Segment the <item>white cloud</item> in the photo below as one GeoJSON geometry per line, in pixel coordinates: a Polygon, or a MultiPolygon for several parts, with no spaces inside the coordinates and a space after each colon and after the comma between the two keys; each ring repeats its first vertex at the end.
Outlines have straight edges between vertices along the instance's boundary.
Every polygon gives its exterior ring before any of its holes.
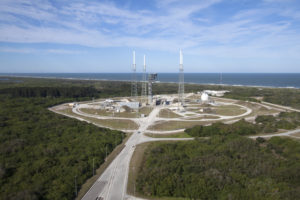
{"type": "Polygon", "coordinates": [[[18,48],[4,47],[0,47],[0,52],[11,53],[23,53],[27,54],[35,52],[35,49],[25,48],[18,48]]]}
{"type": "Polygon", "coordinates": [[[14,53],[29,54],[38,53],[49,54],[47,53],[56,54],[80,54],[87,53],[84,51],[75,50],[57,49],[43,49],[29,48],[25,48],[7,47],[0,47],[0,52],[9,53],[14,53]]]}
{"type": "MultiPolygon", "coordinates": [[[[240,56],[253,55],[257,52],[261,52],[261,55],[279,55],[269,48],[279,47],[296,50],[288,46],[298,46],[300,39],[298,32],[293,30],[292,23],[287,19],[282,19],[275,22],[264,22],[264,17],[276,14],[292,18],[299,19],[299,15],[292,9],[283,9],[271,7],[264,7],[252,9],[248,9],[232,14],[225,20],[216,22],[208,16],[204,18],[193,15],[221,2],[220,0],[191,0],[187,1],[177,0],[156,0],[157,9],[151,10],[131,10],[127,7],[121,7],[109,2],[64,1],[57,7],[53,6],[50,2],[41,0],[36,1],[24,0],[1,0],[0,6],[0,41],[16,43],[44,43],[67,44],[75,44],[90,47],[138,47],[142,48],[169,51],[177,51],[180,47],[193,54],[201,53],[205,55],[233,55],[240,56]]],[[[48,53],[59,52],[63,53],[63,50],[55,50],[48,53]]],[[[219,14],[217,9],[214,14],[219,14]]],[[[66,50],[69,54],[73,51],[66,50]]]]}

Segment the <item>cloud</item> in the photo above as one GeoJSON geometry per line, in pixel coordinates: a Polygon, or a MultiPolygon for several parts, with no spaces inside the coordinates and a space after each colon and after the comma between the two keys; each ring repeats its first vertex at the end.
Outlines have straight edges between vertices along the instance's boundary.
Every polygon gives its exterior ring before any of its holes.
{"type": "MultiPolygon", "coordinates": [[[[233,55],[240,56],[255,55],[255,52],[261,52],[261,55],[274,56],[280,53],[274,53],[274,48],[281,48],[276,50],[281,53],[283,48],[297,50],[300,39],[299,32],[294,26],[295,20],[300,18],[294,8],[283,8],[272,6],[267,6],[263,4],[258,8],[249,8],[233,12],[228,16],[222,16],[222,8],[214,8],[215,5],[229,3],[218,0],[190,0],[186,1],[176,0],[155,0],[153,9],[124,7],[111,2],[103,1],[99,2],[93,1],[61,1],[55,5],[51,1],[43,0],[32,1],[28,0],[1,0],[0,5],[0,42],[11,43],[45,43],[71,45],[78,45],[95,48],[102,47],[129,47],[168,51],[176,51],[181,47],[191,54],[216,55],[233,55]],[[205,10],[209,10],[214,15],[201,15],[205,10]],[[272,21],[264,19],[272,17],[272,21]],[[216,21],[216,17],[223,20],[216,21]]],[[[64,53],[64,50],[55,50],[48,53],[64,53]]],[[[66,49],[65,53],[77,53],[66,49]]],[[[270,1],[265,3],[270,4],[270,1]]]]}
{"type": "Polygon", "coordinates": [[[0,52],[9,53],[20,53],[24,54],[23,53],[27,54],[35,52],[35,49],[25,48],[18,48],[4,47],[0,47],[0,52]]]}
{"type": "Polygon", "coordinates": [[[80,54],[87,53],[84,51],[75,50],[57,49],[45,49],[29,48],[25,48],[7,47],[0,47],[0,52],[7,53],[12,53],[29,54],[34,54],[38,53],[49,54],[47,53],[54,54],[80,54]]]}

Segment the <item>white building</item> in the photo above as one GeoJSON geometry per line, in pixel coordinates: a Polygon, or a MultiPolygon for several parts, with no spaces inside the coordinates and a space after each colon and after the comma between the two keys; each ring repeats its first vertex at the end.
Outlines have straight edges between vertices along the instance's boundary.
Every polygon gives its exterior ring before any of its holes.
{"type": "Polygon", "coordinates": [[[105,102],[108,103],[113,103],[115,101],[111,99],[106,99],[105,102]]]}
{"type": "Polygon", "coordinates": [[[117,103],[121,106],[127,106],[132,109],[138,109],[139,107],[139,102],[119,102],[117,103]]]}
{"type": "Polygon", "coordinates": [[[205,92],[203,92],[201,96],[201,101],[204,102],[208,102],[209,100],[209,95],[205,92]]]}
{"type": "Polygon", "coordinates": [[[219,91],[211,90],[205,90],[202,92],[212,96],[216,96],[221,97],[219,96],[224,96],[225,93],[230,92],[226,90],[219,91]]]}

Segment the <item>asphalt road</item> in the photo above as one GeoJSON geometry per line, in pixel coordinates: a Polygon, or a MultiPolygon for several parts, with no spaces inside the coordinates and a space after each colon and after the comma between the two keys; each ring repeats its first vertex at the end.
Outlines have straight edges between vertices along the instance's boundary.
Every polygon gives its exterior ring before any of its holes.
{"type": "MultiPolygon", "coordinates": [[[[81,200],[94,200],[98,198],[96,197],[101,197],[105,200],[114,200],[133,199],[137,199],[137,198],[127,195],[126,190],[127,190],[127,186],[129,167],[130,161],[136,146],[141,143],[153,141],[170,140],[191,140],[194,138],[153,138],[145,136],[144,133],[150,125],[152,125],[158,118],[157,116],[159,112],[164,107],[155,107],[147,118],[134,119],[140,126],[138,130],[133,133],[126,143],[124,148],[120,153],[107,168],[104,172],[98,179],[84,196],[81,200]]],[[[299,130],[288,131],[284,133],[282,133],[271,135],[254,136],[250,136],[250,138],[262,137],[283,136],[291,136],[291,134],[300,132],[300,128],[299,130]]],[[[90,115],[81,112],[74,107],[72,111],[80,115],[90,115]]],[[[240,116],[245,116],[250,113],[251,113],[251,109],[247,108],[247,112],[240,116]]],[[[88,117],[97,117],[91,115],[88,117]]],[[[52,111],[57,112],[53,108],[52,111]]]]}

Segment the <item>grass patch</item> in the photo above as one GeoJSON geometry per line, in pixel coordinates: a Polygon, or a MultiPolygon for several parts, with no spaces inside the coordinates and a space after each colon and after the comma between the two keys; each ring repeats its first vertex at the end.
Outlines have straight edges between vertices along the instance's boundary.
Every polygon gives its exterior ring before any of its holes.
{"type": "Polygon", "coordinates": [[[73,113],[71,108],[67,108],[67,109],[57,111],[59,112],[77,117],[79,117],[88,121],[92,123],[94,123],[100,126],[108,127],[114,129],[133,130],[138,128],[138,125],[134,122],[130,120],[122,119],[97,119],[95,118],[78,115],[74,113],[73,113]]]}
{"type": "Polygon", "coordinates": [[[179,132],[179,133],[163,134],[157,134],[149,133],[145,133],[146,136],[157,138],[191,138],[191,136],[184,132],[179,132]]]}
{"type": "Polygon", "coordinates": [[[137,145],[130,162],[128,180],[127,190],[128,194],[130,194],[135,196],[137,195],[135,187],[135,184],[137,177],[138,172],[140,167],[142,163],[142,159],[145,151],[147,148],[151,143],[147,142],[149,143],[144,143],[137,145]]]}
{"type": "Polygon", "coordinates": [[[218,119],[221,117],[209,115],[204,115],[204,116],[192,118],[186,119],[189,120],[195,120],[210,119],[218,119]]]}
{"type": "Polygon", "coordinates": [[[220,115],[229,116],[233,116],[240,115],[246,112],[246,110],[239,107],[240,106],[230,105],[221,105],[223,106],[219,106],[214,108],[216,112],[216,114],[220,115]]]}
{"type": "Polygon", "coordinates": [[[162,131],[175,130],[179,129],[188,128],[192,127],[196,125],[204,125],[210,122],[194,121],[160,121],[158,123],[153,125],[148,128],[150,130],[154,130],[158,131],[158,130],[162,131]]]}
{"type": "Polygon", "coordinates": [[[292,136],[299,137],[300,139],[300,132],[298,133],[292,134],[292,136]]]}
{"type": "Polygon", "coordinates": [[[103,116],[118,117],[131,118],[135,118],[139,117],[139,114],[135,112],[126,111],[124,112],[119,112],[121,113],[114,112],[114,113],[109,111],[98,109],[82,108],[80,110],[85,113],[97,115],[103,116]]]}
{"type": "Polygon", "coordinates": [[[251,109],[252,111],[253,112],[246,116],[250,116],[265,115],[269,115],[277,113],[279,113],[279,111],[274,109],[269,109],[263,106],[253,103],[242,101],[238,101],[237,104],[245,106],[251,109]]]}
{"type": "Polygon", "coordinates": [[[143,107],[139,109],[139,113],[142,114],[147,115],[147,116],[152,112],[153,108],[148,106],[147,107],[143,107]]]}
{"type": "Polygon", "coordinates": [[[169,109],[162,109],[161,111],[160,109],[159,116],[159,117],[164,118],[176,118],[183,117],[175,113],[169,109]]]}

